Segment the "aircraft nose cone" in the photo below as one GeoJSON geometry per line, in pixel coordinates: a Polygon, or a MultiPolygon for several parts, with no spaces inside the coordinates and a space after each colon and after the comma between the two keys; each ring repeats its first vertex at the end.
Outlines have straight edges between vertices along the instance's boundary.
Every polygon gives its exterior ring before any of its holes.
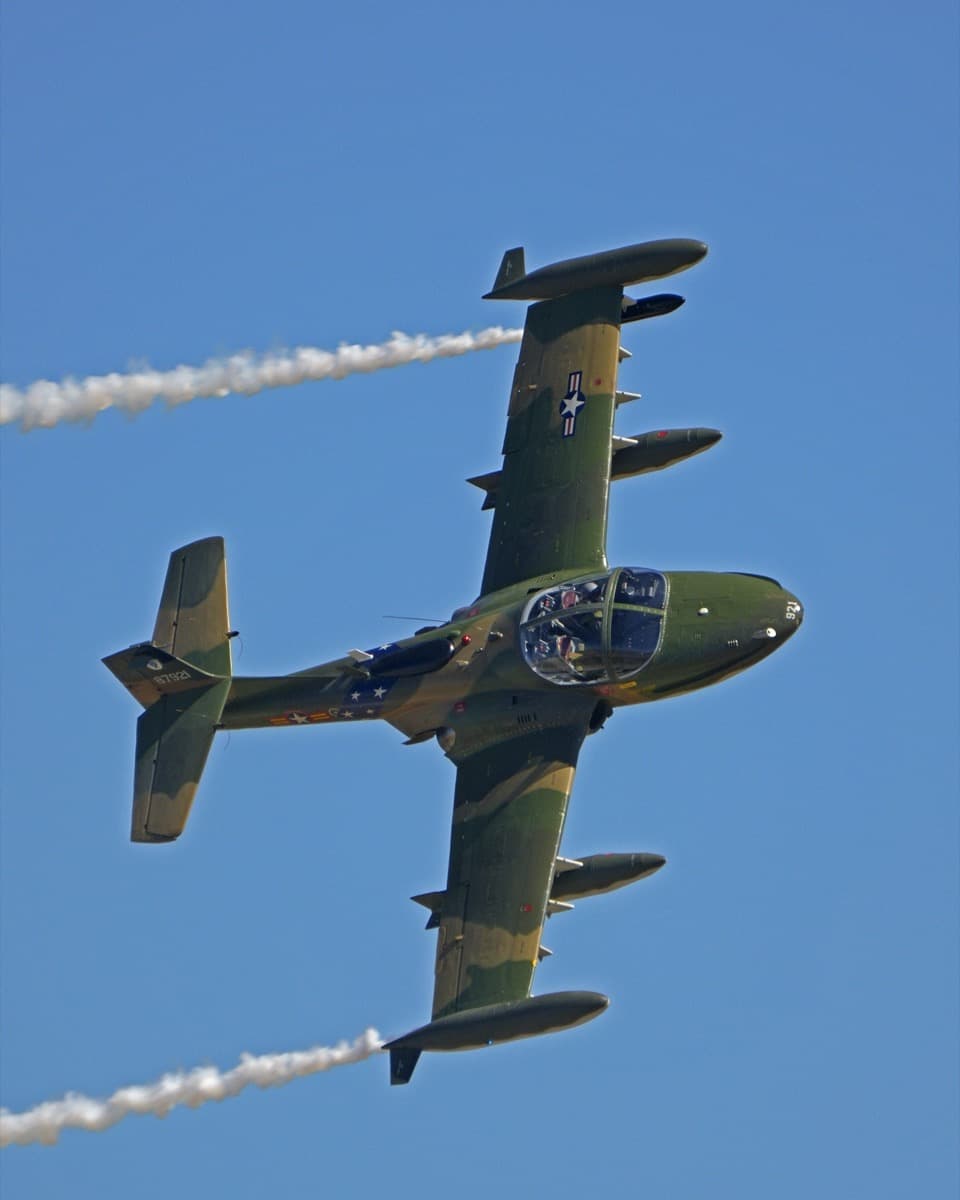
{"type": "Polygon", "coordinates": [[[767,594],[760,619],[752,635],[753,642],[767,643],[768,651],[773,651],[787,640],[798,630],[803,618],[803,607],[794,595],[777,585],[775,589],[767,594]]]}
{"type": "Polygon", "coordinates": [[[783,595],[784,607],[783,612],[776,622],[776,634],[785,639],[795,633],[802,623],[804,613],[802,603],[792,594],[784,590],[783,595]]]}

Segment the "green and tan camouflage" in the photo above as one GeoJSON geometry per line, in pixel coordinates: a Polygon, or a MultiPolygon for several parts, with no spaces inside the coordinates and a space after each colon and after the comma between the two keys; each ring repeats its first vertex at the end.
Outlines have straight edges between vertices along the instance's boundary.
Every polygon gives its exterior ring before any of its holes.
{"type": "Polygon", "coordinates": [[[652,297],[648,306],[623,294],[624,285],[691,266],[706,253],[701,243],[677,240],[630,247],[524,274],[522,250],[506,254],[492,297],[532,297],[511,392],[501,468],[474,478],[494,512],[480,595],[445,622],[390,645],[361,649],[291,675],[252,678],[231,674],[224,543],[213,537],[182,547],[171,556],[153,639],[103,660],[145,709],[137,728],[132,839],[145,842],[172,841],[182,834],[215,731],[262,727],[336,725],[383,719],[403,734],[407,746],[435,741],[457,769],[449,860],[444,888],[413,897],[429,911],[428,927],[438,930],[432,1022],[390,1043],[392,1083],[407,1083],[422,1050],[460,1049],[576,1025],[602,1012],[607,999],[589,991],[530,996],[547,915],[572,908],[570,901],[650,876],[665,860],[653,853],[565,858],[559,850],[580,747],[618,709],[688,692],[721,681],[768,656],[795,632],[803,618],[800,602],[772,578],[745,573],[681,572],[607,565],[605,546],[610,482],[674,463],[712,446],[721,435],[708,429],[661,431],[629,439],[613,435],[615,408],[633,397],[616,389],[622,322],[675,309],[680,297],[652,297]]]}

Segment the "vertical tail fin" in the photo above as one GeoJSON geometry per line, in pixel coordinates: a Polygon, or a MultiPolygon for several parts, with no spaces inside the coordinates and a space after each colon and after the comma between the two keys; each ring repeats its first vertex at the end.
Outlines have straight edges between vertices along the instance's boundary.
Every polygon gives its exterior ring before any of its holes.
{"type": "Polygon", "coordinates": [[[226,676],[231,675],[231,663],[224,541],[222,537],[209,537],[179,548],[171,554],[152,641],[157,646],[213,675],[226,676]]]}

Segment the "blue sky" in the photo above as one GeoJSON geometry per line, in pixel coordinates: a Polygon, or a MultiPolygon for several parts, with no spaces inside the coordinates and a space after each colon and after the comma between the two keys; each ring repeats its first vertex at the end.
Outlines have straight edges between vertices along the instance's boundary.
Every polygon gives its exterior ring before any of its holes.
{"type": "MultiPolygon", "coordinates": [[[[711,256],[675,283],[689,303],[673,316],[627,329],[620,385],[645,397],[621,413],[618,432],[710,424],[726,436],[706,457],[614,488],[608,549],[611,562],[771,573],[806,603],[802,633],[757,670],[698,695],[621,714],[584,748],[564,842],[567,854],[650,849],[670,859],[656,878],[551,920],[537,991],[585,987],[611,994],[610,1012],[581,1030],[485,1052],[425,1059],[410,1089],[389,1089],[383,1060],[217,1105],[2,1153],[0,1177],[11,1197],[355,1194],[480,1197],[596,1187],[668,1197],[953,1197],[957,1183],[957,17],[954,5],[770,4],[387,6],[65,3],[7,0],[2,47],[2,379],[12,383],[203,360],[214,354],[521,323],[523,306],[483,303],[504,248],[524,243],[529,265],[663,235],[703,238],[711,256]]],[[[216,743],[186,837],[170,848],[127,842],[135,708],[98,659],[150,633],[169,550],[199,535],[225,535],[242,673],[289,671],[403,631],[383,613],[443,616],[477,592],[489,524],[465,477],[497,467],[514,349],[355,378],[34,432],[0,431],[3,604],[2,750],[2,1104],[17,1111],[72,1090],[100,1096],[171,1069],[351,1038],[371,1023],[388,1036],[418,1025],[430,1010],[433,940],[408,896],[443,884],[454,772],[432,745],[406,749],[388,726],[246,733],[216,743]]]]}

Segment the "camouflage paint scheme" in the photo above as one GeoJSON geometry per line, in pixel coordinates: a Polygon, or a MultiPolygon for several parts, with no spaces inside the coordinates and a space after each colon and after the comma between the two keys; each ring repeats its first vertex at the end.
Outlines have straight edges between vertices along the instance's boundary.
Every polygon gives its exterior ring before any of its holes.
{"type": "MultiPolygon", "coordinates": [[[[392,1082],[408,1082],[422,1048],[451,1049],[540,1032],[590,1018],[607,1002],[592,992],[537,998],[554,1006],[542,1019],[529,996],[547,914],[569,906],[550,897],[562,871],[593,866],[558,856],[581,743],[619,708],[672,696],[720,681],[769,655],[797,630],[803,614],[798,600],[772,579],[740,573],[609,571],[605,549],[610,478],[656,469],[710,446],[720,437],[714,430],[662,431],[627,440],[612,435],[617,393],[621,316],[632,303],[622,284],[692,266],[707,250],[699,243],[673,241],[635,246],[523,275],[523,252],[508,251],[494,289],[537,297],[539,275],[549,297],[530,306],[510,397],[501,471],[475,478],[494,513],[480,596],[441,626],[287,676],[248,678],[231,675],[224,542],[214,536],[181,548],[171,556],[153,639],[103,660],[146,710],[138,721],[132,839],[141,842],[171,841],[182,833],[215,731],[271,726],[337,724],[382,718],[404,734],[408,745],[436,739],[457,770],[446,888],[415,898],[432,912],[427,928],[438,927],[433,1023],[391,1043],[392,1082]],[[611,464],[624,453],[633,457],[619,474],[611,464]]],[[[640,878],[664,863],[658,856],[637,856],[643,862],[614,883],[576,884],[578,897],[640,878]]]]}

